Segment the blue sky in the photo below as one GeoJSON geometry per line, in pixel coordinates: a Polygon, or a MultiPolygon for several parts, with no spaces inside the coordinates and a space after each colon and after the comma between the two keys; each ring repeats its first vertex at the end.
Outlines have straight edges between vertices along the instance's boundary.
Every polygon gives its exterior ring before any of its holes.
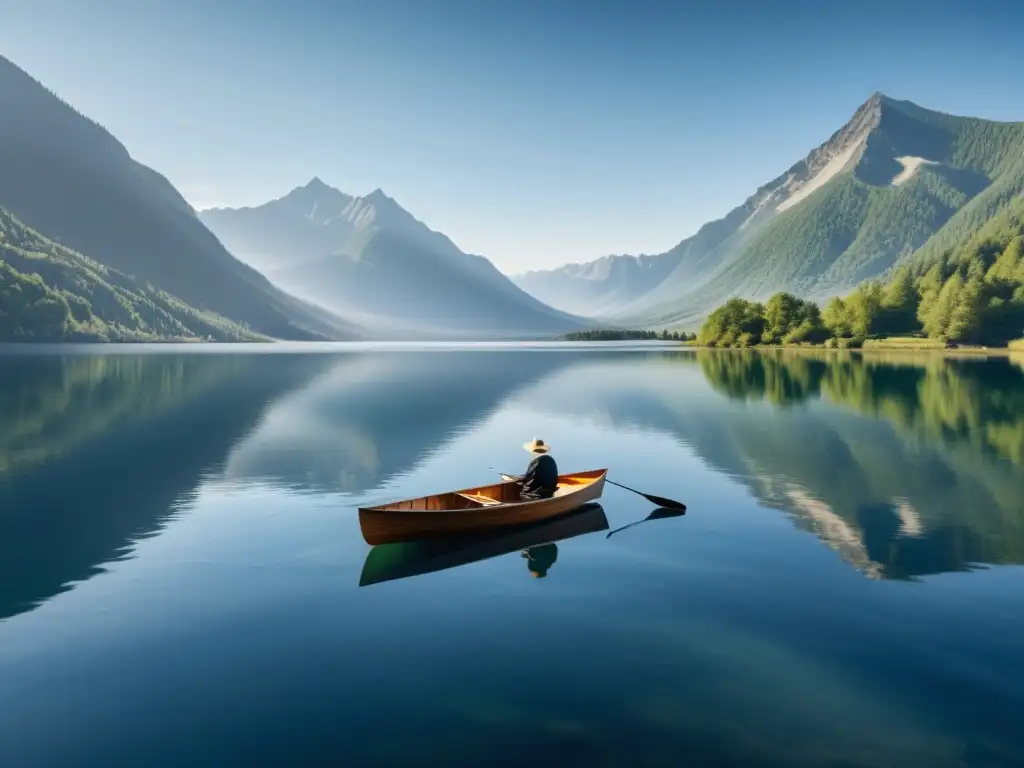
{"type": "Polygon", "coordinates": [[[164,173],[195,206],[259,204],[317,176],[349,193],[364,194],[380,186],[420,219],[451,236],[464,250],[484,254],[507,272],[587,260],[611,253],[661,253],[711,219],[721,216],[833,133],[875,90],[943,111],[1004,120],[1024,120],[1024,70],[1019,45],[1024,3],[1003,0],[811,2],[512,0],[5,0],[0,6],[0,51],[117,136],[136,158],[164,173]]]}

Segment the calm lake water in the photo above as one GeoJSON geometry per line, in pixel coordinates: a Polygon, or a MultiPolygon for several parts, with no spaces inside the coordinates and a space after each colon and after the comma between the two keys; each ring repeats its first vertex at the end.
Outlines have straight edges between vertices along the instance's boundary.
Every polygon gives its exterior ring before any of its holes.
{"type": "Polygon", "coordinates": [[[1024,367],[1012,361],[600,348],[437,348],[229,350],[80,350],[0,355],[0,766],[417,765],[1011,766],[1024,764],[1024,367]],[[608,486],[600,504],[548,530],[437,548],[370,548],[361,537],[355,507],[493,481],[492,467],[519,473],[529,459],[520,446],[535,435],[551,443],[562,470],[610,467],[609,479],[687,503],[688,514],[614,530],[649,516],[652,506],[626,491],[608,486]]]}

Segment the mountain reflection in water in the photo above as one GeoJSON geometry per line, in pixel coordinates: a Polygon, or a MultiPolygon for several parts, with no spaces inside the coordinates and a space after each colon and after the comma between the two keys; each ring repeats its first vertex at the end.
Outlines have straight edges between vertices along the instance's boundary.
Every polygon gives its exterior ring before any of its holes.
{"type": "Polygon", "coordinates": [[[0,356],[0,761],[3,765],[416,764],[429,753],[452,765],[521,765],[532,761],[626,764],[917,766],[931,768],[1022,764],[1018,641],[1024,628],[1019,569],[998,566],[1024,563],[1024,373],[1016,361],[790,352],[607,350],[595,345],[580,351],[393,351],[356,347],[340,352],[163,351],[0,356]],[[489,466],[526,467],[523,441],[543,436],[563,470],[606,465],[615,481],[687,503],[687,515],[674,520],[622,489],[606,488],[600,503],[541,525],[449,540],[368,548],[360,536],[357,507],[490,482],[489,466]]]}
{"type": "Polygon", "coordinates": [[[155,533],[210,477],[241,483],[261,482],[307,494],[375,494],[505,408],[521,407],[670,436],[697,453],[708,466],[747,485],[764,506],[781,510],[868,576],[900,579],[991,564],[1024,563],[1024,374],[1019,364],[1005,359],[966,361],[929,357],[734,351],[628,352],[443,351],[330,355],[140,355],[28,356],[6,366],[0,390],[0,617],[27,609],[130,552],[135,541],[155,533]],[[724,400],[681,386],[697,372],[724,400]]]}

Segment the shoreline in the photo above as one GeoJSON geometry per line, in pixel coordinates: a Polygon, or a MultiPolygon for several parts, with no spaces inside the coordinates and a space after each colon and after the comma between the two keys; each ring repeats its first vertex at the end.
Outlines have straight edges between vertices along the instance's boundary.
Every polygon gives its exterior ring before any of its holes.
{"type": "Polygon", "coordinates": [[[408,345],[415,347],[517,347],[526,346],[576,348],[591,346],[607,348],[641,348],[671,350],[753,351],[761,352],[778,351],[845,353],[904,353],[981,358],[1024,355],[1024,340],[1016,340],[1005,346],[964,345],[948,346],[926,339],[891,340],[869,339],[859,347],[831,347],[821,343],[761,344],[746,346],[713,346],[691,341],[675,341],[658,339],[628,340],[589,340],[569,341],[561,339],[485,340],[405,340],[294,341],[277,339],[265,340],[211,341],[196,339],[105,341],[91,340],[61,341],[0,341],[0,351],[39,350],[50,348],[128,349],[142,347],[207,349],[211,347],[241,349],[258,347],[322,350],[344,346],[402,347],[408,345]]]}
{"type": "Polygon", "coordinates": [[[697,350],[738,351],[750,350],[763,352],[770,351],[824,352],[831,353],[907,353],[950,356],[975,357],[979,358],[1024,355],[1024,344],[1012,343],[1002,347],[974,345],[946,346],[935,342],[929,342],[924,340],[920,343],[887,342],[883,340],[869,340],[860,347],[829,347],[822,344],[782,344],[720,347],[691,343],[680,343],[681,347],[697,350]]]}

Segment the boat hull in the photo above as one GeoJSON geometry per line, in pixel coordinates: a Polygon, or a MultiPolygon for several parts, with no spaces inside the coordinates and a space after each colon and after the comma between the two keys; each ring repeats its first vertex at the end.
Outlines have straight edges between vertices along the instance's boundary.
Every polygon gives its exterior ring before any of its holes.
{"type": "Polygon", "coordinates": [[[511,526],[532,523],[563,515],[600,498],[604,489],[606,470],[601,469],[559,476],[559,490],[553,498],[518,502],[519,488],[517,482],[511,481],[459,491],[407,500],[377,507],[359,508],[360,527],[364,540],[371,545],[391,543],[466,533],[484,532],[511,526]]]}

